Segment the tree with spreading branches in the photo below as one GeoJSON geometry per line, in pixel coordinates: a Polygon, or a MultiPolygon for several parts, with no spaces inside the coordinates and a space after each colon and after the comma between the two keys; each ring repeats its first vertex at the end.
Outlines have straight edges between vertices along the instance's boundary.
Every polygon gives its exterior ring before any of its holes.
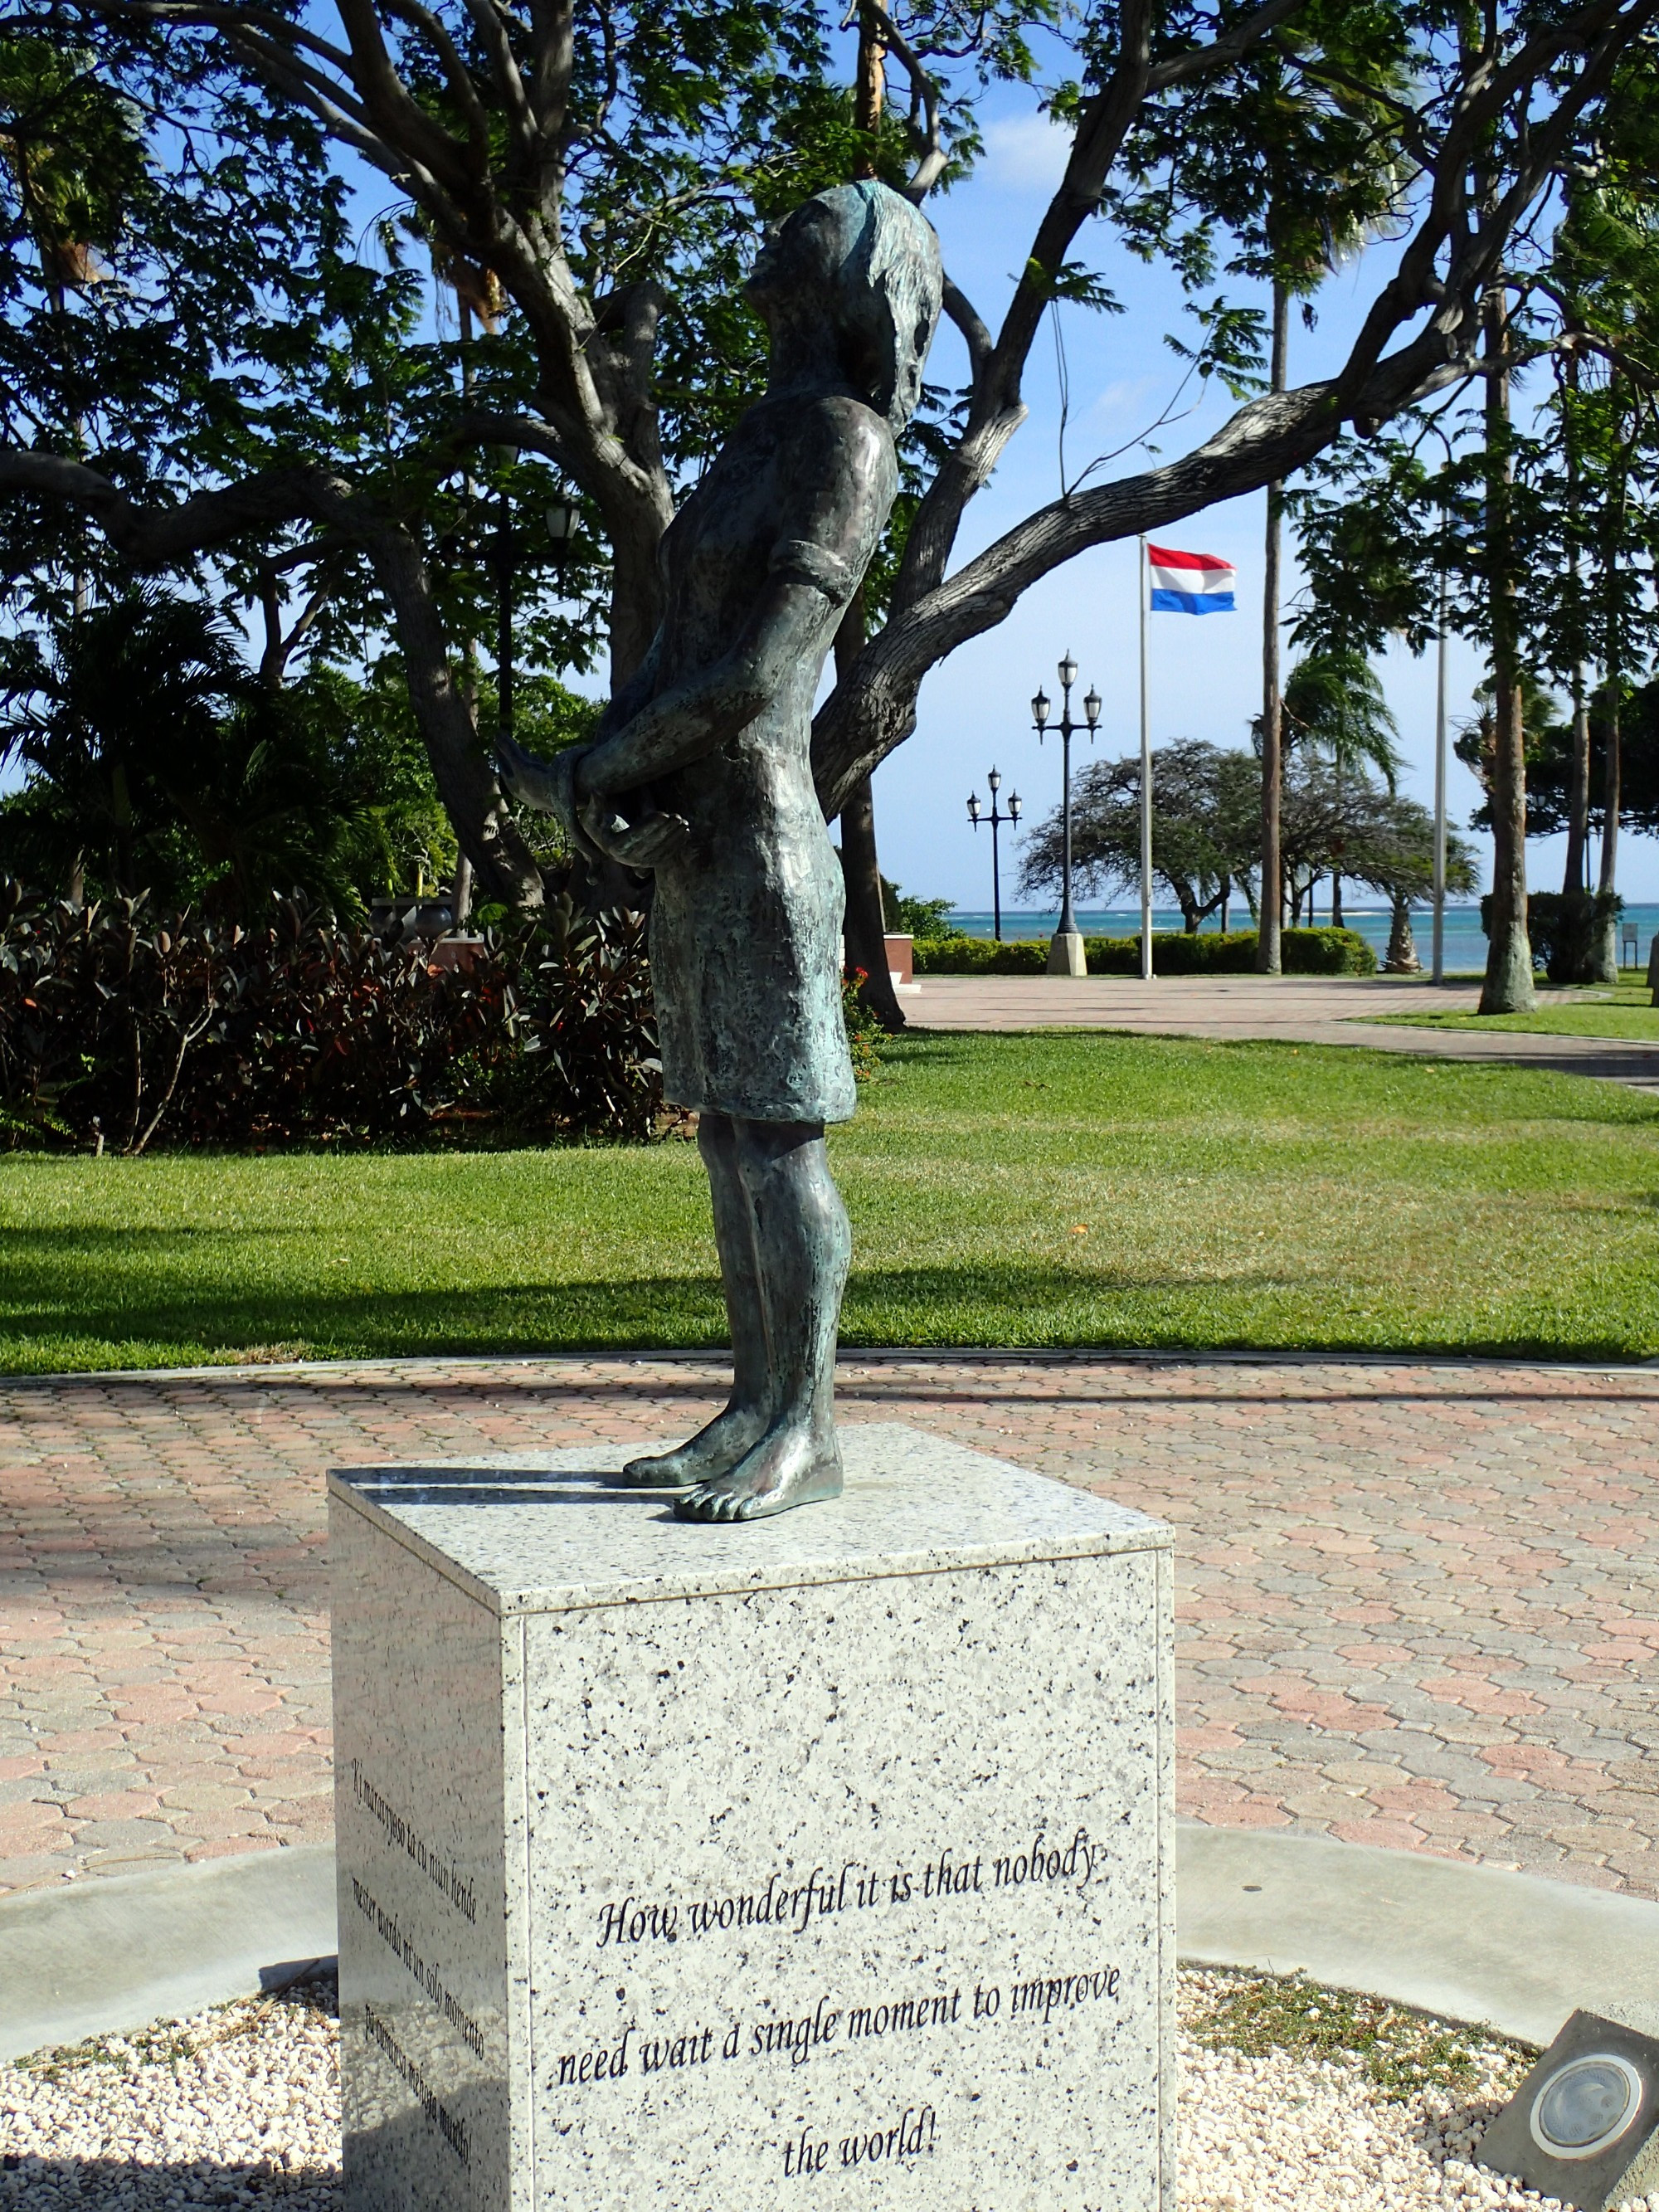
{"type": "MultiPolygon", "coordinates": [[[[330,0],[331,13],[265,0],[12,0],[13,30],[74,44],[125,98],[138,86],[160,131],[189,136],[179,111],[218,106],[257,154],[283,139],[331,231],[328,314],[295,313],[317,349],[336,347],[325,435],[313,407],[247,403],[222,363],[204,362],[188,466],[172,467],[165,439],[73,437],[74,412],[10,410],[0,454],[0,495],[88,520],[123,562],[146,568],[273,562],[295,591],[334,559],[369,577],[389,613],[443,799],[486,890],[527,903],[540,896],[539,871],[501,796],[459,670],[437,550],[447,525],[464,539],[476,473],[550,468],[577,490],[609,569],[606,621],[613,686],[638,665],[659,614],[656,547],[682,488],[757,385],[758,334],[733,295],[754,222],[867,157],[921,203],[973,158],[972,87],[988,74],[1036,78],[1028,33],[1042,7],[858,7],[909,102],[866,132],[833,74],[834,22],[776,0],[736,10],[566,0],[330,0]],[[411,225],[498,329],[474,342],[468,379],[439,374],[395,275],[377,285],[343,246],[344,163],[383,174],[411,225]],[[363,304],[376,291],[392,312],[377,328],[363,304]]],[[[1288,477],[1353,423],[1368,431],[1435,392],[1505,366],[1479,353],[1482,319],[1510,244],[1566,171],[1594,159],[1616,69],[1646,68],[1659,0],[1583,0],[1579,5],[1377,8],[1399,90],[1354,77],[1348,50],[1308,0],[1118,0],[1067,24],[1071,76],[1039,92],[1068,141],[1067,164],[996,325],[948,283],[945,308],[966,364],[964,386],[922,423],[877,620],[843,652],[813,740],[821,802],[830,817],[915,726],[919,688],[944,658],[1002,621],[1025,591],[1079,553],[1288,477]],[[1085,236],[1116,234],[1205,285],[1224,240],[1253,220],[1230,185],[1183,168],[1171,151],[1231,129],[1251,70],[1271,69],[1357,117],[1409,173],[1400,248],[1334,377],[1255,394],[1192,450],[1109,482],[1077,481],[969,559],[957,558],[963,522],[1023,421],[1029,351],[1051,309],[1109,305],[1085,236]]],[[[1244,383],[1261,367],[1261,318],[1221,301],[1206,306],[1197,367],[1244,383]]],[[[320,372],[292,340],[288,356],[302,387],[320,372]]]]}
{"type": "MultiPolygon", "coordinates": [[[[1152,756],[1152,848],[1155,876],[1166,885],[1181,910],[1184,932],[1193,934],[1248,881],[1255,862],[1260,769],[1251,755],[1183,738],[1156,748],[1152,756]]],[[[1077,778],[1073,798],[1073,860],[1079,881],[1104,899],[1139,884],[1140,861],[1140,762],[1137,757],[1090,763],[1077,778]]],[[[1058,810],[1028,837],[1022,858],[1021,890],[1041,895],[1057,891],[1063,878],[1063,825],[1058,810]]]]}

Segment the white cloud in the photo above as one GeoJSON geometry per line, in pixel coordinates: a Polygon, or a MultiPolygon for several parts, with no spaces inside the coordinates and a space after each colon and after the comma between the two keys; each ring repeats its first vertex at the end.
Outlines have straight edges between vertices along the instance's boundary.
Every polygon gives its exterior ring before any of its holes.
{"type": "Polygon", "coordinates": [[[1052,193],[1060,181],[1070,150],[1071,135],[1040,113],[990,122],[984,132],[985,153],[975,170],[976,179],[999,191],[1052,193]]]}

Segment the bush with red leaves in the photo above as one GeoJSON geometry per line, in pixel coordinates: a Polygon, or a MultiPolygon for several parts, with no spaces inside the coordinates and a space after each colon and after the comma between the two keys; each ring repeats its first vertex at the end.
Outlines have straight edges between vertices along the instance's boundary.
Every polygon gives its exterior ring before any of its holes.
{"type": "Polygon", "coordinates": [[[434,963],[426,941],[386,942],[286,899],[275,902],[270,924],[256,930],[188,915],[150,915],[143,899],[88,907],[32,901],[14,884],[0,886],[0,1141],[138,1152],[163,1146],[246,1148],[325,1141],[368,1144],[460,1136],[648,1139],[661,1118],[660,1074],[641,917],[577,917],[565,903],[486,933],[457,967],[434,963]]]}

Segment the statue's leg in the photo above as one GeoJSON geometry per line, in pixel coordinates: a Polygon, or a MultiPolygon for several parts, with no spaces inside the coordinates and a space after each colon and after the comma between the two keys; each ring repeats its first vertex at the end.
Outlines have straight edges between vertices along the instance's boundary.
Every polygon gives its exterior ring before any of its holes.
{"type": "Polygon", "coordinates": [[[737,1463],[765,1431],[771,1419],[772,1398],[764,1319],[757,1274],[753,1220],[739,1166],[734,1125],[726,1115],[705,1114],[700,1117],[697,1144],[709,1178],[715,1236],[733,1352],[733,1387],[726,1409],[685,1443],[665,1455],[635,1458],[625,1465],[618,1480],[626,1484],[662,1488],[683,1488],[725,1473],[737,1463]]]}
{"type": "Polygon", "coordinates": [[[753,1518],[840,1493],[843,1474],[832,1416],[836,1328],[852,1251],[849,1224],[829,1168],[821,1123],[735,1122],[738,1161],[750,1211],[773,1377],[774,1412],[766,1431],[738,1462],[677,1500],[676,1511],[688,1519],[753,1518]]]}

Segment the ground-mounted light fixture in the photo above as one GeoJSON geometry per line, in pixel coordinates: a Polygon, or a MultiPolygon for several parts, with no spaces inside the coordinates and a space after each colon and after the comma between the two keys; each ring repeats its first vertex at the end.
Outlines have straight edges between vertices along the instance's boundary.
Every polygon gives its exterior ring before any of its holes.
{"type": "Polygon", "coordinates": [[[1488,2130],[1475,2154],[1480,2165],[1518,2179],[1532,2189],[1589,2212],[1609,2212],[1612,2207],[1659,2188],[1659,2041],[1613,2021],[1577,2010],[1488,2130]]]}

